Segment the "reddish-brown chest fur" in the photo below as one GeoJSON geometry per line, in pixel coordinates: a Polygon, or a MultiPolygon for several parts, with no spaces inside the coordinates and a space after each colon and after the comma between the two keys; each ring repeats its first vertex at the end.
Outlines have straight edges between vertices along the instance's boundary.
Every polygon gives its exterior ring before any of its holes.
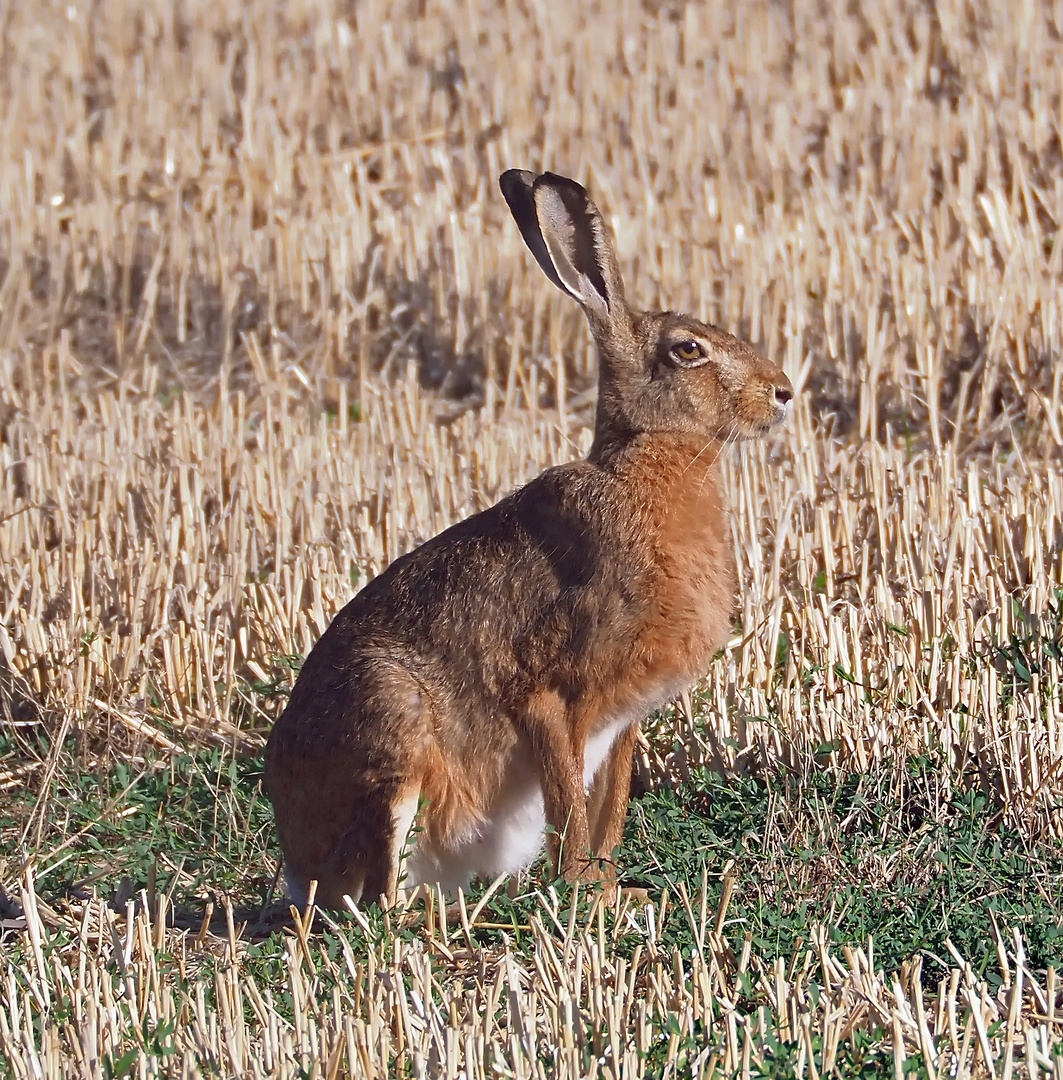
{"type": "Polygon", "coordinates": [[[622,512],[642,538],[648,558],[639,577],[645,600],[634,639],[617,639],[618,648],[603,667],[597,701],[588,703],[587,734],[609,717],[655,708],[704,675],[715,652],[728,641],[736,601],[737,579],[727,507],[718,478],[717,461],[721,445],[677,435],[646,436],[606,465],[617,473],[622,512]]]}

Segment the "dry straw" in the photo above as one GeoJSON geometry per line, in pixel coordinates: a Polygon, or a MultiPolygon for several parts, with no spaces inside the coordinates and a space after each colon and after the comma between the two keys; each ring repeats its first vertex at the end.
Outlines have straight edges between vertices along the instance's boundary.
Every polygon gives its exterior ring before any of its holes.
{"type": "MultiPolygon", "coordinates": [[[[873,947],[832,950],[827,929],[814,925],[791,957],[766,961],[751,952],[748,936],[737,952],[723,933],[730,881],[717,912],[709,907],[704,877],[700,894],[681,893],[637,909],[621,898],[611,921],[599,902],[579,919],[550,893],[539,893],[521,927],[533,944],[517,952],[506,937],[496,948],[473,948],[477,910],[449,917],[442,901],[428,904],[429,927],[410,940],[348,934],[333,957],[313,935],[313,915],[296,916],[279,975],[269,983],[248,974],[231,907],[226,908],[228,933],[211,941],[167,929],[167,898],[130,900],[121,916],[102,903],[86,903],[76,918],[61,919],[37,898],[29,875],[22,893],[30,962],[18,979],[10,970],[0,996],[0,1046],[7,1048],[12,1075],[22,1080],[64,1075],[104,1078],[133,1063],[143,1077],[261,1076],[519,1078],[760,1076],[785,1047],[795,1076],[836,1076],[839,1055],[857,1034],[884,1036],[899,1078],[911,1056],[929,1077],[1012,1076],[1020,1058],[1028,1075],[1060,1075],[1055,1010],[1055,972],[1040,980],[1027,966],[1021,934],[997,938],[1001,977],[994,992],[954,951],[952,974],[931,990],[919,959],[889,977],[875,965],[873,947]],[[686,921],[697,942],[689,957],[663,942],[667,921],[686,921]]],[[[391,914],[398,924],[421,921],[398,909],[391,914]]]]}
{"type": "MultiPolygon", "coordinates": [[[[251,684],[290,676],[280,657],[305,653],[353,588],[404,550],[587,445],[594,362],[581,321],[532,268],[494,186],[502,167],[553,167],[585,179],[613,227],[635,298],[692,310],[752,339],[784,365],[802,393],[786,431],[725,461],[744,585],[742,629],[693,698],[649,730],[642,768],[679,775],[691,765],[852,769],[930,749],[976,765],[1013,825],[1057,834],[1063,748],[1059,660],[1049,650],[1063,576],[1061,217],[1063,55],[1058,4],[651,3],[563,4],[482,1],[222,4],[110,1],[0,6],[0,720],[12,751],[0,765],[0,788],[41,792],[32,821],[1,840],[9,868],[34,848],[63,739],[79,735],[85,763],[149,746],[164,754],[203,740],[256,747],[269,720],[251,684]]],[[[588,1009],[621,1062],[668,1003],[683,1023],[729,992],[735,972],[710,949],[684,973],[649,949],[625,969],[591,929],[550,948],[583,948],[591,982],[569,987],[579,966],[522,973],[514,956],[493,957],[465,993],[459,969],[432,976],[454,1012],[434,1013],[425,984],[413,1006],[401,978],[369,980],[386,1023],[342,1001],[316,1001],[305,1029],[284,1029],[235,966],[216,978],[230,1012],[205,1018],[156,975],[154,912],[126,921],[90,905],[76,946],[0,997],[0,1036],[27,1075],[49,1073],[59,1056],[94,1076],[86,1033],[108,1047],[122,1008],[180,1016],[182,1056],[209,1042],[232,1072],[259,1070],[286,1046],[327,1072],[356,1048],[367,1071],[401,1051],[413,1061],[525,1060],[521,1038],[564,1048],[567,1009],[588,1009]],[[53,1000],[71,998],[69,1020],[34,1028],[53,1000]],[[657,988],[640,1014],[623,983],[657,988]]],[[[811,968],[762,973],[770,1016],[800,1040],[844,1038],[872,1012],[910,1052],[1001,1055],[989,1018],[1007,1021],[1005,1074],[1018,1054],[1042,1065],[1055,1029],[1027,1027],[1026,1003],[1053,992],[1016,973],[1020,994],[994,1000],[966,974],[921,1005],[917,972],[895,993],[856,952],[844,962],[812,955],[837,992],[828,1008],[798,1009],[811,968]]],[[[748,1068],[748,1032],[723,1022],[720,1069],[748,1068]]],[[[427,945],[388,960],[417,982],[436,964],[427,945]]],[[[314,979],[293,953],[291,990],[314,1002],[314,979]]],[[[31,902],[27,934],[46,938],[31,902]]]]}

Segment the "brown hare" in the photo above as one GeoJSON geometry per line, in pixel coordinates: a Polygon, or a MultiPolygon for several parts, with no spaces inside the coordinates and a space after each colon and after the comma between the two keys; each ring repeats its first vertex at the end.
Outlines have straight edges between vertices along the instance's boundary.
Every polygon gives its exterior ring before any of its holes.
{"type": "Polygon", "coordinates": [[[437,882],[451,890],[472,878],[519,872],[536,858],[548,831],[552,867],[569,880],[597,878],[622,836],[638,722],[696,681],[729,636],[738,589],[726,505],[716,470],[722,443],[761,436],[784,418],[793,388],[783,371],[722,330],[674,312],[641,312],[629,306],[608,230],[583,186],[564,176],[510,170],[499,183],[525,242],[549,279],[583,306],[599,351],[599,390],[593,442],[587,458],[549,469],[495,505],[453,526],[391,564],[341,610],[309,655],[266,748],[265,781],[275,812],[291,897],[302,904],[314,879],[318,904],[339,908],[344,898],[394,901],[403,860],[406,883],[437,882]]]}

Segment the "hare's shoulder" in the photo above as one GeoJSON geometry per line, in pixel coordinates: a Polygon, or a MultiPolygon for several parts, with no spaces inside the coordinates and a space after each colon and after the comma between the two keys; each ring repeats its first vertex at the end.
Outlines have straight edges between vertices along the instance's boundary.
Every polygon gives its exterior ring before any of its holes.
{"type": "Polygon", "coordinates": [[[536,576],[535,565],[545,563],[566,577],[602,557],[605,544],[615,543],[615,526],[623,517],[610,506],[610,479],[588,463],[579,461],[547,469],[533,480],[486,509],[460,521],[398,559],[377,579],[380,588],[416,589],[423,597],[425,588],[456,589],[461,581],[477,590],[490,584],[493,575],[503,575],[513,584],[531,585],[528,575],[536,576]]]}

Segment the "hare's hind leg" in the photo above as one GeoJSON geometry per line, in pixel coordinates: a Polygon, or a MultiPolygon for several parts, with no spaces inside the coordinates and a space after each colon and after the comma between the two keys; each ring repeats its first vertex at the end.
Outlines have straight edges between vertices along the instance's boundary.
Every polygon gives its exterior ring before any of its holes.
{"type": "Polygon", "coordinates": [[[317,891],[317,902],[329,908],[344,908],[346,895],[354,902],[384,902],[389,908],[396,902],[401,862],[418,807],[419,789],[406,786],[381,800],[377,791],[372,800],[366,799],[356,813],[356,818],[339,839],[326,864],[321,868],[317,891]]]}
{"type": "Polygon", "coordinates": [[[316,900],[321,906],[343,909],[345,899],[395,902],[400,857],[414,816],[421,787],[426,745],[430,743],[431,707],[420,684],[399,663],[375,659],[347,673],[347,680],[321,701],[312,680],[301,698],[294,693],[288,709],[275,726],[267,752],[266,778],[293,893],[304,897],[312,880],[317,880],[316,900]]]}
{"type": "MultiPolygon", "coordinates": [[[[388,887],[382,891],[387,898],[388,907],[394,906],[397,896],[398,888],[404,884],[405,862],[414,843],[411,834],[417,814],[420,797],[420,787],[416,789],[409,789],[393,802],[392,813],[393,829],[389,864],[387,868],[388,887]]],[[[421,883],[413,880],[410,885],[416,885],[421,883]]]]}

